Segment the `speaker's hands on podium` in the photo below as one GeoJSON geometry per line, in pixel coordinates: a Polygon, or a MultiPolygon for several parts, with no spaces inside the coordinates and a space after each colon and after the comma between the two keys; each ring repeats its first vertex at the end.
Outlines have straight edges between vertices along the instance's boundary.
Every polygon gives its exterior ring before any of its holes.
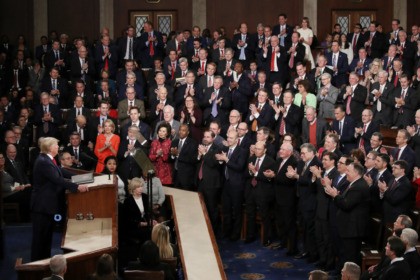
{"type": "Polygon", "coordinates": [[[88,185],[86,184],[80,184],[82,185],[78,185],[78,191],[81,192],[88,192],[89,190],[88,185]]]}

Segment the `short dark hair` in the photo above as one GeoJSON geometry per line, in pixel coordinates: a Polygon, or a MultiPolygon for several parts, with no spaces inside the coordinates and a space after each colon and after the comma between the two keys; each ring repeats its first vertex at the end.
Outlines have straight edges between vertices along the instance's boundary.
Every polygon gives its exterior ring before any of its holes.
{"type": "Polygon", "coordinates": [[[323,157],[328,156],[330,160],[333,160],[334,162],[334,164],[336,164],[338,160],[338,157],[336,153],[327,151],[327,153],[326,151],[323,155],[323,157]]]}
{"type": "Polygon", "coordinates": [[[388,242],[391,251],[392,251],[395,253],[396,257],[402,257],[404,254],[406,249],[406,245],[404,243],[400,238],[395,236],[390,236],[392,237],[389,237],[387,242],[388,242]]]}
{"type": "Polygon", "coordinates": [[[403,168],[405,173],[406,173],[410,170],[408,170],[408,163],[404,160],[398,160],[394,162],[394,165],[398,165],[402,170],[403,168]]]}
{"type": "Polygon", "coordinates": [[[364,172],[364,168],[361,164],[357,163],[353,163],[355,162],[351,163],[350,165],[353,165],[354,169],[357,173],[358,175],[363,176],[364,172]]]}
{"type": "Polygon", "coordinates": [[[387,166],[390,162],[390,158],[388,154],[383,153],[379,153],[377,157],[381,158],[382,160],[386,162],[387,166]]]}
{"type": "Polygon", "coordinates": [[[371,135],[373,136],[377,136],[380,141],[383,141],[383,137],[384,138],[382,133],[378,132],[375,132],[371,135]]]}

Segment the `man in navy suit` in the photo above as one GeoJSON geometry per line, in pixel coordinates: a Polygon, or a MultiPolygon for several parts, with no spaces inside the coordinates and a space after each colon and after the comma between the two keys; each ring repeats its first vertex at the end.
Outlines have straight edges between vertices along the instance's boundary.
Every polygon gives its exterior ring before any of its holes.
{"type": "Polygon", "coordinates": [[[227,80],[229,83],[229,88],[231,92],[232,96],[232,108],[238,110],[244,117],[248,111],[249,105],[248,101],[252,94],[251,88],[251,84],[250,80],[244,72],[244,68],[242,62],[237,62],[235,65],[236,79],[235,75],[231,75],[227,80]]]}
{"type": "Polygon", "coordinates": [[[150,21],[145,22],[143,27],[144,31],[138,39],[139,41],[139,58],[135,59],[141,61],[142,68],[153,68],[153,62],[155,57],[163,57],[164,51],[164,47],[162,35],[160,32],[153,29],[153,23],[150,21]]]}
{"type": "Polygon", "coordinates": [[[357,75],[363,76],[365,72],[369,70],[370,65],[372,61],[372,59],[368,58],[367,55],[366,49],[363,47],[359,49],[358,53],[358,57],[354,58],[349,66],[349,72],[353,72],[357,73],[357,75]]]}
{"type": "Polygon", "coordinates": [[[346,53],[340,52],[340,48],[339,43],[338,41],[333,41],[332,43],[331,52],[326,55],[327,61],[327,65],[332,68],[334,73],[333,76],[332,83],[335,87],[339,88],[347,82],[348,60],[346,53]]]}
{"type": "Polygon", "coordinates": [[[401,86],[394,89],[393,93],[395,105],[394,114],[394,119],[393,126],[396,126],[400,128],[405,128],[415,123],[414,119],[415,111],[418,107],[419,100],[415,91],[410,85],[410,78],[407,74],[402,74],[399,79],[401,86]]]}
{"type": "Polygon", "coordinates": [[[53,67],[57,67],[61,76],[67,75],[66,70],[66,62],[67,56],[66,58],[66,53],[61,50],[60,48],[60,44],[58,40],[55,40],[52,44],[52,49],[47,52],[44,57],[44,64],[47,71],[51,70],[53,67]]]}
{"type": "Polygon", "coordinates": [[[103,70],[108,71],[110,79],[116,79],[116,74],[118,67],[118,52],[116,47],[110,44],[110,37],[106,35],[101,37],[101,44],[98,44],[95,51],[95,55],[96,69],[98,69],[98,73],[103,70]]]}
{"type": "Polygon", "coordinates": [[[293,104],[293,95],[290,90],[286,90],[283,94],[283,100],[284,104],[283,106],[277,105],[272,106],[275,111],[274,118],[276,122],[274,132],[275,130],[275,144],[278,148],[280,142],[280,138],[286,133],[290,133],[294,135],[296,139],[299,137],[299,134],[302,127],[302,111],[297,105],[293,104]]]}
{"type": "Polygon", "coordinates": [[[387,71],[390,69],[393,69],[393,63],[394,59],[399,58],[399,56],[397,53],[397,46],[393,44],[389,46],[387,54],[383,57],[383,69],[387,71]]]}
{"type": "Polygon", "coordinates": [[[398,44],[397,45],[397,52],[400,56],[401,61],[402,59],[403,65],[403,71],[409,75],[410,78],[413,74],[413,71],[416,53],[417,53],[417,42],[412,42],[408,40],[407,39],[407,34],[404,30],[400,30],[398,34],[399,40],[398,44]]]}
{"type": "Polygon", "coordinates": [[[411,279],[412,274],[409,263],[404,259],[404,254],[406,250],[406,246],[403,241],[399,238],[395,236],[391,236],[388,240],[385,249],[385,254],[390,260],[389,264],[382,272],[379,277],[379,279],[411,279]]]}
{"type": "Polygon", "coordinates": [[[355,32],[349,33],[347,35],[347,39],[353,50],[354,56],[356,59],[360,48],[362,48],[364,44],[364,37],[362,33],[361,34],[362,28],[362,27],[360,23],[356,23],[353,30],[355,32]]]}
{"type": "Polygon", "coordinates": [[[239,28],[240,33],[236,34],[233,36],[232,45],[234,46],[235,54],[235,58],[239,60],[243,65],[245,69],[248,69],[249,65],[249,61],[253,59],[254,57],[255,46],[252,43],[251,37],[249,33],[248,32],[247,24],[245,23],[241,23],[240,26],[240,30],[239,28]]]}
{"type": "Polygon", "coordinates": [[[70,71],[71,80],[74,81],[82,79],[85,83],[88,89],[93,89],[93,82],[95,79],[96,72],[95,69],[95,63],[94,59],[89,56],[86,47],[82,46],[78,49],[77,55],[72,55],[70,71]]]}
{"type": "Polygon", "coordinates": [[[231,107],[231,96],[227,88],[223,87],[223,80],[221,76],[215,76],[213,86],[205,90],[204,95],[201,106],[203,110],[203,115],[204,123],[208,125],[211,122],[215,120],[219,122],[223,126],[228,120],[228,113],[231,107]]]}
{"type": "MultiPolygon", "coordinates": [[[[370,198],[371,196],[370,205],[370,214],[376,217],[383,217],[382,201],[379,194],[380,193],[378,185],[381,182],[388,184],[392,178],[392,174],[387,168],[390,162],[390,158],[387,154],[381,153],[376,153],[375,164],[375,168],[377,171],[377,175],[373,177],[371,176],[366,176],[364,177],[367,182],[369,186],[370,198]]],[[[374,156],[376,152],[372,151],[368,153],[368,156],[374,156]]]]}
{"type": "Polygon", "coordinates": [[[332,129],[339,137],[341,146],[340,149],[344,154],[349,154],[352,149],[356,147],[356,142],[354,136],[355,126],[355,122],[351,116],[346,116],[345,109],[344,105],[336,105],[334,111],[335,119],[333,122],[332,129]]]}
{"type": "Polygon", "coordinates": [[[118,40],[118,54],[121,61],[133,60],[134,59],[139,56],[138,55],[137,53],[138,49],[138,42],[135,38],[135,30],[133,26],[129,24],[126,30],[126,36],[123,37],[118,40]]]}
{"type": "Polygon", "coordinates": [[[407,162],[408,166],[405,173],[408,178],[410,179],[412,178],[414,165],[416,161],[415,158],[415,154],[411,147],[410,148],[407,144],[411,137],[408,131],[404,129],[400,129],[397,134],[396,141],[397,147],[393,148],[390,154],[392,158],[391,163],[394,161],[400,160],[404,160],[407,162]]]}
{"type": "Polygon", "coordinates": [[[382,58],[385,52],[387,44],[386,43],[386,38],[381,32],[377,31],[378,23],[374,21],[372,21],[369,27],[369,31],[365,33],[365,36],[364,41],[365,41],[364,45],[367,50],[369,57],[372,59],[378,58],[382,58]]]}
{"type": "Polygon", "coordinates": [[[257,92],[257,96],[258,100],[257,104],[250,104],[249,110],[247,118],[247,121],[253,131],[255,131],[259,127],[263,127],[263,126],[271,128],[273,125],[273,123],[275,112],[271,106],[268,101],[268,94],[266,89],[259,88],[257,92]]]}
{"type": "Polygon", "coordinates": [[[223,164],[222,169],[223,182],[224,186],[222,196],[223,222],[224,236],[229,237],[233,242],[239,239],[242,226],[242,207],[245,187],[244,176],[247,160],[247,151],[241,148],[238,144],[238,132],[234,130],[230,130],[227,134],[227,139],[228,147],[224,148],[222,152],[216,155],[216,159],[223,164]]]}
{"type": "Polygon", "coordinates": [[[392,117],[389,117],[394,115],[393,110],[394,112],[395,103],[393,93],[394,88],[393,84],[388,81],[388,72],[383,70],[378,73],[378,82],[373,83],[371,86],[371,93],[369,98],[371,102],[373,101],[372,109],[373,111],[373,120],[380,124],[389,125],[393,122],[392,117]]]}
{"type": "Polygon", "coordinates": [[[289,70],[287,64],[287,54],[286,49],[279,44],[279,38],[273,35],[270,39],[270,46],[264,46],[263,51],[259,54],[259,59],[261,62],[261,67],[267,73],[268,79],[267,79],[270,83],[279,82],[284,89],[289,77],[289,70]]]}
{"type": "Polygon", "coordinates": [[[355,129],[355,136],[357,144],[357,147],[365,151],[371,150],[370,144],[370,140],[373,133],[375,132],[379,132],[379,126],[376,122],[372,121],[373,115],[372,111],[369,109],[365,109],[362,113],[362,123],[358,124],[355,129]]]}
{"type": "Polygon", "coordinates": [[[50,95],[47,93],[42,93],[40,99],[41,103],[35,107],[35,113],[34,122],[37,126],[37,138],[42,137],[47,137],[49,136],[54,137],[58,135],[58,129],[61,122],[61,113],[57,105],[51,104],[49,102],[50,95]]]}
{"type": "Polygon", "coordinates": [[[68,85],[67,80],[64,79],[59,76],[59,70],[57,67],[53,67],[50,71],[50,75],[45,77],[42,81],[41,87],[41,91],[50,93],[50,95],[56,98],[61,109],[62,108],[67,108],[68,102],[68,85]]]}
{"type": "Polygon", "coordinates": [[[359,76],[355,72],[351,72],[349,76],[349,86],[343,87],[337,98],[337,103],[340,103],[344,105],[346,114],[350,116],[357,122],[361,122],[361,118],[362,112],[365,106],[365,102],[367,97],[367,88],[359,84],[359,76]]]}
{"type": "Polygon", "coordinates": [[[31,260],[36,261],[50,257],[54,222],[54,215],[58,214],[59,209],[62,207],[59,203],[59,195],[66,189],[72,192],[84,192],[88,191],[87,185],[78,185],[65,180],[63,174],[64,171],[59,168],[54,158],[58,153],[58,140],[51,137],[47,137],[42,140],[40,147],[41,153],[35,162],[34,170],[33,187],[31,201],[32,221],[33,229],[31,253],[31,260]]]}
{"type": "Polygon", "coordinates": [[[289,25],[287,25],[287,15],[283,13],[279,14],[278,19],[279,24],[274,26],[272,31],[272,35],[278,37],[280,41],[280,45],[283,46],[291,42],[291,38],[293,30],[293,28],[289,25]]]}

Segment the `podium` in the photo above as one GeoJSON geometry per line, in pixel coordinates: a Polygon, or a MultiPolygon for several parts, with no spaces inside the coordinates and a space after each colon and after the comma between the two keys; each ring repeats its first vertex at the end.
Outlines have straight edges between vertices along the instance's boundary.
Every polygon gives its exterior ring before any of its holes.
{"type": "MultiPolygon", "coordinates": [[[[61,247],[66,258],[67,262],[67,272],[65,276],[66,279],[86,279],[86,276],[94,272],[96,268],[97,261],[102,254],[107,253],[116,258],[118,247],[118,233],[117,229],[118,223],[118,213],[117,184],[116,177],[105,175],[95,176],[95,181],[89,185],[89,191],[84,193],[66,193],[67,209],[67,220],[62,240],[61,247]],[[79,213],[83,214],[84,220],[77,220],[76,218],[79,213]],[[93,214],[94,220],[87,220],[86,218],[89,213],[93,214]]],[[[22,263],[22,259],[17,259],[15,267],[19,280],[40,279],[51,275],[49,264],[50,258],[28,263],[22,263]]]]}

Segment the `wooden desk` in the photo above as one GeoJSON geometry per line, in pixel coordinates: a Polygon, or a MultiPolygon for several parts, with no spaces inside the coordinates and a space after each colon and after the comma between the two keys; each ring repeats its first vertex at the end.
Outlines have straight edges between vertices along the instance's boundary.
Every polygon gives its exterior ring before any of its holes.
{"type": "Polygon", "coordinates": [[[166,187],[164,187],[165,194],[170,198],[175,220],[175,224],[182,263],[185,276],[185,279],[196,280],[196,279],[207,280],[227,279],[223,267],[218,248],[211,226],[203,199],[200,194],[193,192],[166,187]]]}

